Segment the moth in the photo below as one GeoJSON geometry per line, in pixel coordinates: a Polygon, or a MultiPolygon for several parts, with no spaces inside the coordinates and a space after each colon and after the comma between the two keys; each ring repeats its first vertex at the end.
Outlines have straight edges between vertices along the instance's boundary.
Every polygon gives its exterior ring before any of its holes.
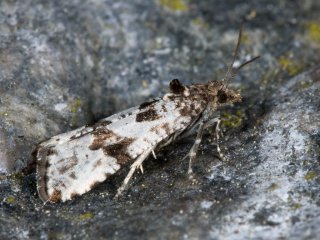
{"type": "Polygon", "coordinates": [[[131,164],[130,169],[122,184],[118,189],[116,196],[120,195],[125,189],[136,170],[140,169],[143,173],[143,163],[151,154],[156,158],[156,152],[173,141],[181,138],[191,132],[197,131],[196,140],[187,156],[189,160],[188,174],[192,174],[192,163],[195,159],[197,150],[201,141],[204,130],[211,126],[216,126],[217,140],[217,149],[220,154],[218,142],[220,121],[216,111],[223,105],[241,101],[241,94],[227,87],[229,82],[237,71],[245,65],[257,59],[258,57],[253,58],[234,69],[233,67],[239,48],[242,31],[242,26],[239,32],[237,45],[230,65],[222,81],[213,81],[203,84],[184,85],[177,79],[170,81],[169,92],[161,97],[103,119],[91,126],[82,127],[72,131],[55,136],[37,146],[35,153],[37,168],[37,188],[39,196],[43,202],[51,202],[66,201],[90,191],[95,185],[106,180],[109,176],[114,174],[126,165],[131,164]]]}

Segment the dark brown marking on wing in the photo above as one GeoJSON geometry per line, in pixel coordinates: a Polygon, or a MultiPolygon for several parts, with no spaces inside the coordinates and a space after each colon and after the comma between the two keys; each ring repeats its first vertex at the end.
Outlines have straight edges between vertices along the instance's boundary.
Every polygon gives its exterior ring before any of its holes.
{"type": "Polygon", "coordinates": [[[185,88],[180,82],[178,79],[173,79],[170,83],[169,88],[170,86],[170,91],[175,94],[182,94],[184,92],[185,88]]]}
{"type": "Polygon", "coordinates": [[[148,107],[149,106],[150,106],[159,100],[153,100],[151,101],[142,103],[139,107],[139,110],[142,110],[148,107]]]}
{"type": "Polygon", "coordinates": [[[171,101],[175,101],[177,97],[173,95],[170,95],[166,97],[171,101]]]}
{"type": "Polygon", "coordinates": [[[43,202],[47,201],[49,197],[48,195],[47,182],[48,181],[47,172],[50,165],[48,160],[47,158],[47,154],[48,148],[43,147],[40,145],[35,149],[34,156],[36,158],[37,166],[37,184],[38,188],[37,188],[39,196],[43,202]]]}
{"type": "Polygon", "coordinates": [[[160,116],[159,116],[156,110],[152,108],[149,109],[143,112],[137,114],[136,119],[137,122],[149,121],[153,121],[158,119],[162,117],[160,116]]]}
{"type": "Polygon", "coordinates": [[[187,116],[191,114],[190,109],[191,108],[187,105],[184,106],[184,107],[179,110],[179,111],[182,117],[183,116],[187,116]]]}
{"type": "Polygon", "coordinates": [[[51,147],[49,148],[48,148],[47,152],[47,156],[53,155],[57,155],[57,151],[53,148],[55,147],[51,147]]]}
{"type": "Polygon", "coordinates": [[[114,144],[108,145],[103,147],[103,150],[106,155],[109,156],[116,158],[118,164],[122,165],[129,161],[132,158],[128,155],[127,150],[128,146],[135,140],[132,138],[125,138],[120,141],[114,144]]]}
{"type": "Polygon", "coordinates": [[[75,172],[71,172],[73,173],[70,173],[69,177],[75,180],[76,179],[77,179],[75,172]]]}
{"type": "Polygon", "coordinates": [[[80,138],[91,133],[93,130],[88,130],[87,127],[88,127],[90,126],[86,126],[86,128],[82,129],[80,132],[81,133],[77,133],[69,138],[71,139],[69,140],[75,140],[80,138]]]}
{"type": "Polygon", "coordinates": [[[89,147],[90,150],[97,150],[101,148],[104,144],[104,141],[109,138],[117,136],[114,132],[108,129],[104,128],[102,129],[96,129],[96,131],[92,132],[92,134],[94,137],[94,139],[92,143],[89,147]]]}
{"type": "Polygon", "coordinates": [[[155,126],[151,128],[150,131],[153,132],[154,132],[158,135],[160,133],[159,129],[160,131],[161,126],[155,126]]]}
{"type": "Polygon", "coordinates": [[[78,132],[69,138],[71,139],[69,140],[73,140],[78,139],[86,135],[91,134],[97,131],[102,130],[108,125],[112,123],[112,121],[106,120],[103,119],[92,125],[88,125],[79,132],[78,132]]]}
{"type": "Polygon", "coordinates": [[[162,108],[163,112],[167,112],[167,109],[165,105],[163,103],[162,108]]]}
{"type": "Polygon", "coordinates": [[[112,174],[108,173],[104,173],[106,179],[107,178],[112,174]]]}
{"type": "Polygon", "coordinates": [[[72,199],[78,196],[79,196],[79,194],[75,192],[72,192],[70,195],[71,200],[72,199]]]}
{"type": "Polygon", "coordinates": [[[63,158],[59,159],[56,163],[56,164],[60,164],[66,160],[63,158]]]}
{"type": "Polygon", "coordinates": [[[58,168],[59,173],[62,174],[66,173],[69,170],[78,164],[78,159],[74,156],[71,157],[64,160],[65,164],[62,167],[58,168]]]}
{"type": "Polygon", "coordinates": [[[61,201],[61,197],[62,195],[61,190],[56,189],[55,188],[53,192],[49,197],[49,201],[52,202],[56,202],[61,201]]]}
{"type": "Polygon", "coordinates": [[[205,102],[201,102],[200,100],[200,103],[195,105],[196,104],[192,104],[191,107],[191,109],[194,115],[199,115],[205,108],[205,104],[206,106],[205,102]]]}
{"type": "Polygon", "coordinates": [[[99,121],[92,126],[94,130],[95,129],[96,129],[100,127],[104,127],[112,123],[111,121],[107,120],[101,120],[99,121]]]}
{"type": "Polygon", "coordinates": [[[165,130],[166,134],[169,135],[171,134],[170,128],[168,123],[165,123],[160,126],[160,127],[165,130]]]}
{"type": "Polygon", "coordinates": [[[90,189],[92,189],[96,187],[96,186],[101,182],[95,181],[91,184],[90,185],[90,189]]]}
{"type": "Polygon", "coordinates": [[[102,165],[102,160],[100,159],[98,160],[97,160],[93,166],[94,169],[102,165]]]}

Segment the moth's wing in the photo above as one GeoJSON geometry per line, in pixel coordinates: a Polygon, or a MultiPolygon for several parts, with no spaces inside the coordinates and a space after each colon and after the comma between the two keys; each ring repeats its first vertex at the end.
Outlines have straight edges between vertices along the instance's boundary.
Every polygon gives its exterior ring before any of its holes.
{"type": "Polygon", "coordinates": [[[164,140],[169,138],[173,134],[178,134],[190,125],[191,118],[190,115],[181,113],[187,104],[177,106],[177,102],[157,99],[106,118],[91,127],[85,127],[63,134],[54,137],[38,146],[37,155],[37,172],[38,192],[42,200],[55,202],[68,200],[77,195],[80,195],[90,190],[97,183],[104,181],[108,175],[112,175],[125,164],[135,159],[147,150],[154,149],[164,140]]]}
{"type": "Polygon", "coordinates": [[[185,114],[180,114],[187,103],[177,105],[177,103],[173,101],[166,101],[162,99],[158,99],[153,101],[141,104],[134,112],[127,115],[119,114],[118,119],[113,121],[108,127],[111,130],[116,134],[122,136],[126,136],[127,138],[134,139],[127,149],[128,154],[134,159],[144,152],[150,149],[154,149],[165,140],[174,134],[178,134],[184,131],[190,124],[193,120],[192,116],[185,114]]]}
{"type": "MultiPolygon", "coordinates": [[[[96,146],[95,136],[102,133],[88,128],[81,128],[67,133],[56,136],[38,146],[37,155],[37,178],[38,192],[40,197],[44,202],[49,201],[54,202],[61,201],[65,201],[72,198],[77,195],[80,195],[90,190],[96,184],[105,180],[107,176],[115,173],[121,167],[114,158],[106,156],[102,149],[94,149],[96,146]],[[84,134],[79,137],[73,137],[78,135],[82,131],[88,131],[84,134]]],[[[119,137],[109,134],[108,142],[111,144],[118,141],[119,137]]]]}
{"type": "MultiPolygon", "coordinates": [[[[108,157],[101,148],[101,144],[105,142],[110,145],[114,144],[124,139],[123,137],[117,136],[107,129],[108,125],[119,118],[117,114],[103,119],[93,126],[80,128],[72,131],[55,136],[48,140],[38,145],[35,151],[37,166],[37,188],[39,196],[44,202],[49,201],[53,202],[69,200],[75,196],[80,195],[90,190],[97,183],[104,181],[108,175],[112,175],[121,167],[113,157],[108,157]]],[[[126,115],[133,114],[137,109],[134,107],[120,113],[126,115]]]]}

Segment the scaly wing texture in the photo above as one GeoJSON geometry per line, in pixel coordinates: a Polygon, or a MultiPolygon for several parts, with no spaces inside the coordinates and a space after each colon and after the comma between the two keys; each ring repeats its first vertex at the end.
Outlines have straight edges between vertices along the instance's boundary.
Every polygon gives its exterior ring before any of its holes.
{"type": "Polygon", "coordinates": [[[84,127],[62,134],[56,136],[38,146],[37,153],[37,172],[38,192],[42,201],[49,201],[53,202],[69,200],[75,196],[80,195],[92,189],[94,185],[105,180],[108,176],[113,174],[117,171],[125,164],[135,159],[146,150],[155,149],[160,142],[168,138],[170,135],[180,133],[189,126],[193,119],[190,114],[182,114],[191,103],[168,100],[157,99],[151,102],[144,103],[137,107],[127,110],[104,119],[93,126],[89,127],[84,127]]]}

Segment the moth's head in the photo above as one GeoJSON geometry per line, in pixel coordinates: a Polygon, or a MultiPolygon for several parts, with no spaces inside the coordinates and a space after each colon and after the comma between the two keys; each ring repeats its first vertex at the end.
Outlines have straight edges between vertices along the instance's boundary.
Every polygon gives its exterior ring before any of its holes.
{"type": "Polygon", "coordinates": [[[227,88],[224,81],[211,81],[208,85],[208,92],[211,99],[216,103],[220,105],[225,104],[231,103],[240,102],[242,98],[239,92],[236,91],[231,89],[227,88]]]}

